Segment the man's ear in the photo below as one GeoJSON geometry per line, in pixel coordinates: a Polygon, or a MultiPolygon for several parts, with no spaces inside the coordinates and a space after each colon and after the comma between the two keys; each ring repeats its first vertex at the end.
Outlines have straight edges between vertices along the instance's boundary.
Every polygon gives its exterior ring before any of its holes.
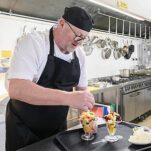
{"type": "Polygon", "coordinates": [[[66,22],[62,19],[60,19],[59,22],[60,25],[63,29],[63,27],[65,23],[66,22]]]}

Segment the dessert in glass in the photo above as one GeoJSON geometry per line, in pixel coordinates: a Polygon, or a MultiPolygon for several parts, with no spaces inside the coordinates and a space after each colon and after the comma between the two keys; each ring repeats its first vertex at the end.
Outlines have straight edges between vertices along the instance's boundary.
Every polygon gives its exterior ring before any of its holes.
{"type": "Polygon", "coordinates": [[[109,142],[115,142],[119,140],[120,139],[122,139],[122,136],[118,135],[115,135],[115,134],[117,130],[117,122],[122,120],[121,119],[121,118],[119,114],[115,112],[111,112],[113,113],[109,113],[105,116],[104,116],[106,123],[107,130],[109,134],[110,135],[105,136],[105,140],[109,142]]]}
{"type": "Polygon", "coordinates": [[[97,123],[96,119],[97,120],[95,115],[94,112],[90,111],[86,111],[88,112],[82,112],[82,114],[80,116],[80,121],[83,127],[84,133],[83,135],[82,133],[81,139],[89,141],[87,140],[93,140],[94,138],[94,134],[97,133],[97,123]]]}

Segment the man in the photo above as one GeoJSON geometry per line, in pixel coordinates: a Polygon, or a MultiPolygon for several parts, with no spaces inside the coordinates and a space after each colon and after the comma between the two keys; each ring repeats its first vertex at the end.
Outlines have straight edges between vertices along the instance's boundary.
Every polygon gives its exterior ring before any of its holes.
{"type": "Polygon", "coordinates": [[[79,47],[82,42],[87,36],[92,27],[92,19],[86,12],[86,11],[78,7],[73,7],[65,9],[64,15],[60,19],[56,27],[52,27],[49,32],[37,32],[29,34],[21,38],[15,49],[10,68],[7,75],[9,85],[8,89],[10,98],[11,98],[7,106],[6,117],[6,151],[14,151],[22,147],[55,134],[66,129],[66,119],[69,107],[71,107],[86,111],[93,108],[94,102],[94,96],[86,89],[87,85],[85,63],[85,57],[83,52],[79,47]],[[73,87],[75,87],[77,91],[73,91],[73,87]]]}

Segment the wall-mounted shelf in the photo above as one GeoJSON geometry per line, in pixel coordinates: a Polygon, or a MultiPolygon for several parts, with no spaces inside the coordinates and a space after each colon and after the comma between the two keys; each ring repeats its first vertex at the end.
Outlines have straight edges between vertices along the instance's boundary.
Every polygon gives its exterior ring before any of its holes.
{"type": "Polygon", "coordinates": [[[94,25],[95,28],[98,28],[102,31],[114,34],[126,36],[138,38],[147,39],[151,39],[151,27],[143,22],[134,22],[127,20],[121,19],[113,16],[107,15],[98,11],[98,14],[97,19],[99,19],[101,20],[97,26],[94,25]]]}

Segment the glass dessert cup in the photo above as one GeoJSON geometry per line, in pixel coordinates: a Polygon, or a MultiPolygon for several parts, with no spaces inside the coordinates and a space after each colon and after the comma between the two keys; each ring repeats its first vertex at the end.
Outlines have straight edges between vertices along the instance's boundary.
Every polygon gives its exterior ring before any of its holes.
{"type": "Polygon", "coordinates": [[[105,136],[105,140],[109,142],[114,142],[118,141],[118,140],[123,138],[123,137],[119,135],[115,135],[115,134],[117,130],[117,122],[115,121],[110,121],[110,120],[106,122],[107,132],[108,130],[109,135],[105,136]]]}
{"type": "Polygon", "coordinates": [[[81,137],[82,140],[86,140],[87,141],[95,139],[94,138],[94,137],[93,133],[84,133],[86,134],[82,134],[81,137]]]}
{"type": "Polygon", "coordinates": [[[86,140],[87,141],[95,139],[94,138],[94,134],[98,133],[97,132],[97,126],[98,128],[97,123],[97,121],[96,120],[92,121],[94,120],[91,121],[86,123],[82,123],[85,121],[81,121],[83,128],[84,132],[85,133],[81,135],[81,139],[86,140]]]}

